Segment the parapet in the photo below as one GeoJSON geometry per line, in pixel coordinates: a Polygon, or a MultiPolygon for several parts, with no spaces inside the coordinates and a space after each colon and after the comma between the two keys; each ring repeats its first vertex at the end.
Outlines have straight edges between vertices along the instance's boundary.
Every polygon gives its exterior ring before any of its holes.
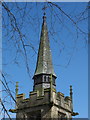
{"type": "Polygon", "coordinates": [[[20,100],[18,101],[25,99],[25,94],[24,93],[16,95],[16,99],[17,101],[20,100]]]}
{"type": "Polygon", "coordinates": [[[52,94],[52,100],[53,104],[57,106],[62,108],[63,109],[68,109],[66,110],[71,111],[71,106],[72,102],[70,97],[68,96],[65,97],[63,93],[59,92],[55,92],[57,91],[53,89],[52,92],[51,94],[51,90],[50,88],[47,88],[42,91],[37,91],[39,90],[30,92],[29,96],[30,97],[25,99],[25,94],[19,94],[16,96],[17,100],[18,108],[29,107],[33,107],[41,105],[50,104],[50,98],[51,96],[49,95],[52,94]]]}

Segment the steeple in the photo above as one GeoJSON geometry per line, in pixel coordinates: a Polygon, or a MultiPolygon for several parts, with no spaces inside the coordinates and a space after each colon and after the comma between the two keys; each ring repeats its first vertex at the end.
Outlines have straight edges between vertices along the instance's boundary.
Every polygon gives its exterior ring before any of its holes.
{"type": "Polygon", "coordinates": [[[40,43],[39,48],[37,61],[35,73],[33,78],[34,80],[34,82],[33,91],[30,92],[29,97],[30,98],[24,98],[24,94],[18,94],[18,83],[16,83],[16,107],[17,108],[8,110],[13,113],[16,113],[16,120],[19,119],[26,119],[35,120],[52,119],[50,120],[59,119],[72,119],[72,116],[78,115],[78,113],[74,112],[73,113],[72,94],[73,96],[72,90],[72,86],[70,86],[70,96],[66,96],[66,98],[63,93],[59,92],[56,91],[56,87],[55,83],[56,75],[55,75],[52,63],[50,47],[49,43],[48,30],[47,32],[46,17],[44,13],[43,20],[42,28],[41,32],[40,43]]]}
{"type": "Polygon", "coordinates": [[[43,21],[42,28],[41,32],[40,43],[38,54],[37,64],[36,67],[35,74],[33,75],[46,74],[51,74],[56,77],[56,75],[55,75],[52,63],[51,50],[50,49],[49,40],[47,27],[46,20],[46,16],[44,12],[43,21]]]}
{"type": "MultiPolygon", "coordinates": [[[[52,61],[52,59],[50,47],[49,39],[47,25],[46,21],[46,17],[45,12],[43,18],[42,31],[41,29],[40,43],[39,48],[37,61],[36,68],[34,75],[33,79],[34,78],[38,77],[36,76],[44,75],[48,75],[48,76],[52,74],[53,77],[56,78],[56,76],[54,72],[52,61]]],[[[35,79],[35,83],[38,83],[36,81],[35,79]]],[[[39,83],[40,79],[39,80],[37,79],[39,83]]],[[[44,82],[43,80],[42,82],[44,82]]]]}

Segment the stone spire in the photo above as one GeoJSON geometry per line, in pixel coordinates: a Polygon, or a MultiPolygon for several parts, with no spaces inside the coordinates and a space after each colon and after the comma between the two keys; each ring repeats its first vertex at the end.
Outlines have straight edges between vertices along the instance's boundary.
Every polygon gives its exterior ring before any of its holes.
{"type": "Polygon", "coordinates": [[[50,49],[49,40],[47,27],[46,20],[46,16],[44,12],[43,21],[41,33],[40,42],[38,54],[37,63],[35,72],[34,76],[41,74],[51,74],[55,77],[57,76],[55,75],[52,63],[51,50],[50,49]]]}

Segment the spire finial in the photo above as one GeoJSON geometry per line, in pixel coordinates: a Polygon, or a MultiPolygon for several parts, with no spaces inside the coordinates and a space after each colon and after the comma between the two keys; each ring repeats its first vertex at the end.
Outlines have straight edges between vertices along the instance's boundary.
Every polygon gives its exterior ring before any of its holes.
{"type": "Polygon", "coordinates": [[[44,10],[43,19],[44,23],[46,20],[46,12],[44,10]]]}
{"type": "Polygon", "coordinates": [[[44,12],[43,19],[44,23],[46,20],[46,13],[44,12]]]}
{"type": "Polygon", "coordinates": [[[44,11],[43,18],[44,22],[46,19],[46,12],[47,6],[45,4],[44,7],[41,9],[44,11]]]}

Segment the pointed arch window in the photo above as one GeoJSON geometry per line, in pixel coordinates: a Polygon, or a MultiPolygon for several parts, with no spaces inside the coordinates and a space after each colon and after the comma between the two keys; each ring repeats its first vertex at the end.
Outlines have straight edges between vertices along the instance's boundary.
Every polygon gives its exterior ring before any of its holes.
{"type": "Polygon", "coordinates": [[[44,76],[44,82],[49,82],[49,76],[44,76]]]}

